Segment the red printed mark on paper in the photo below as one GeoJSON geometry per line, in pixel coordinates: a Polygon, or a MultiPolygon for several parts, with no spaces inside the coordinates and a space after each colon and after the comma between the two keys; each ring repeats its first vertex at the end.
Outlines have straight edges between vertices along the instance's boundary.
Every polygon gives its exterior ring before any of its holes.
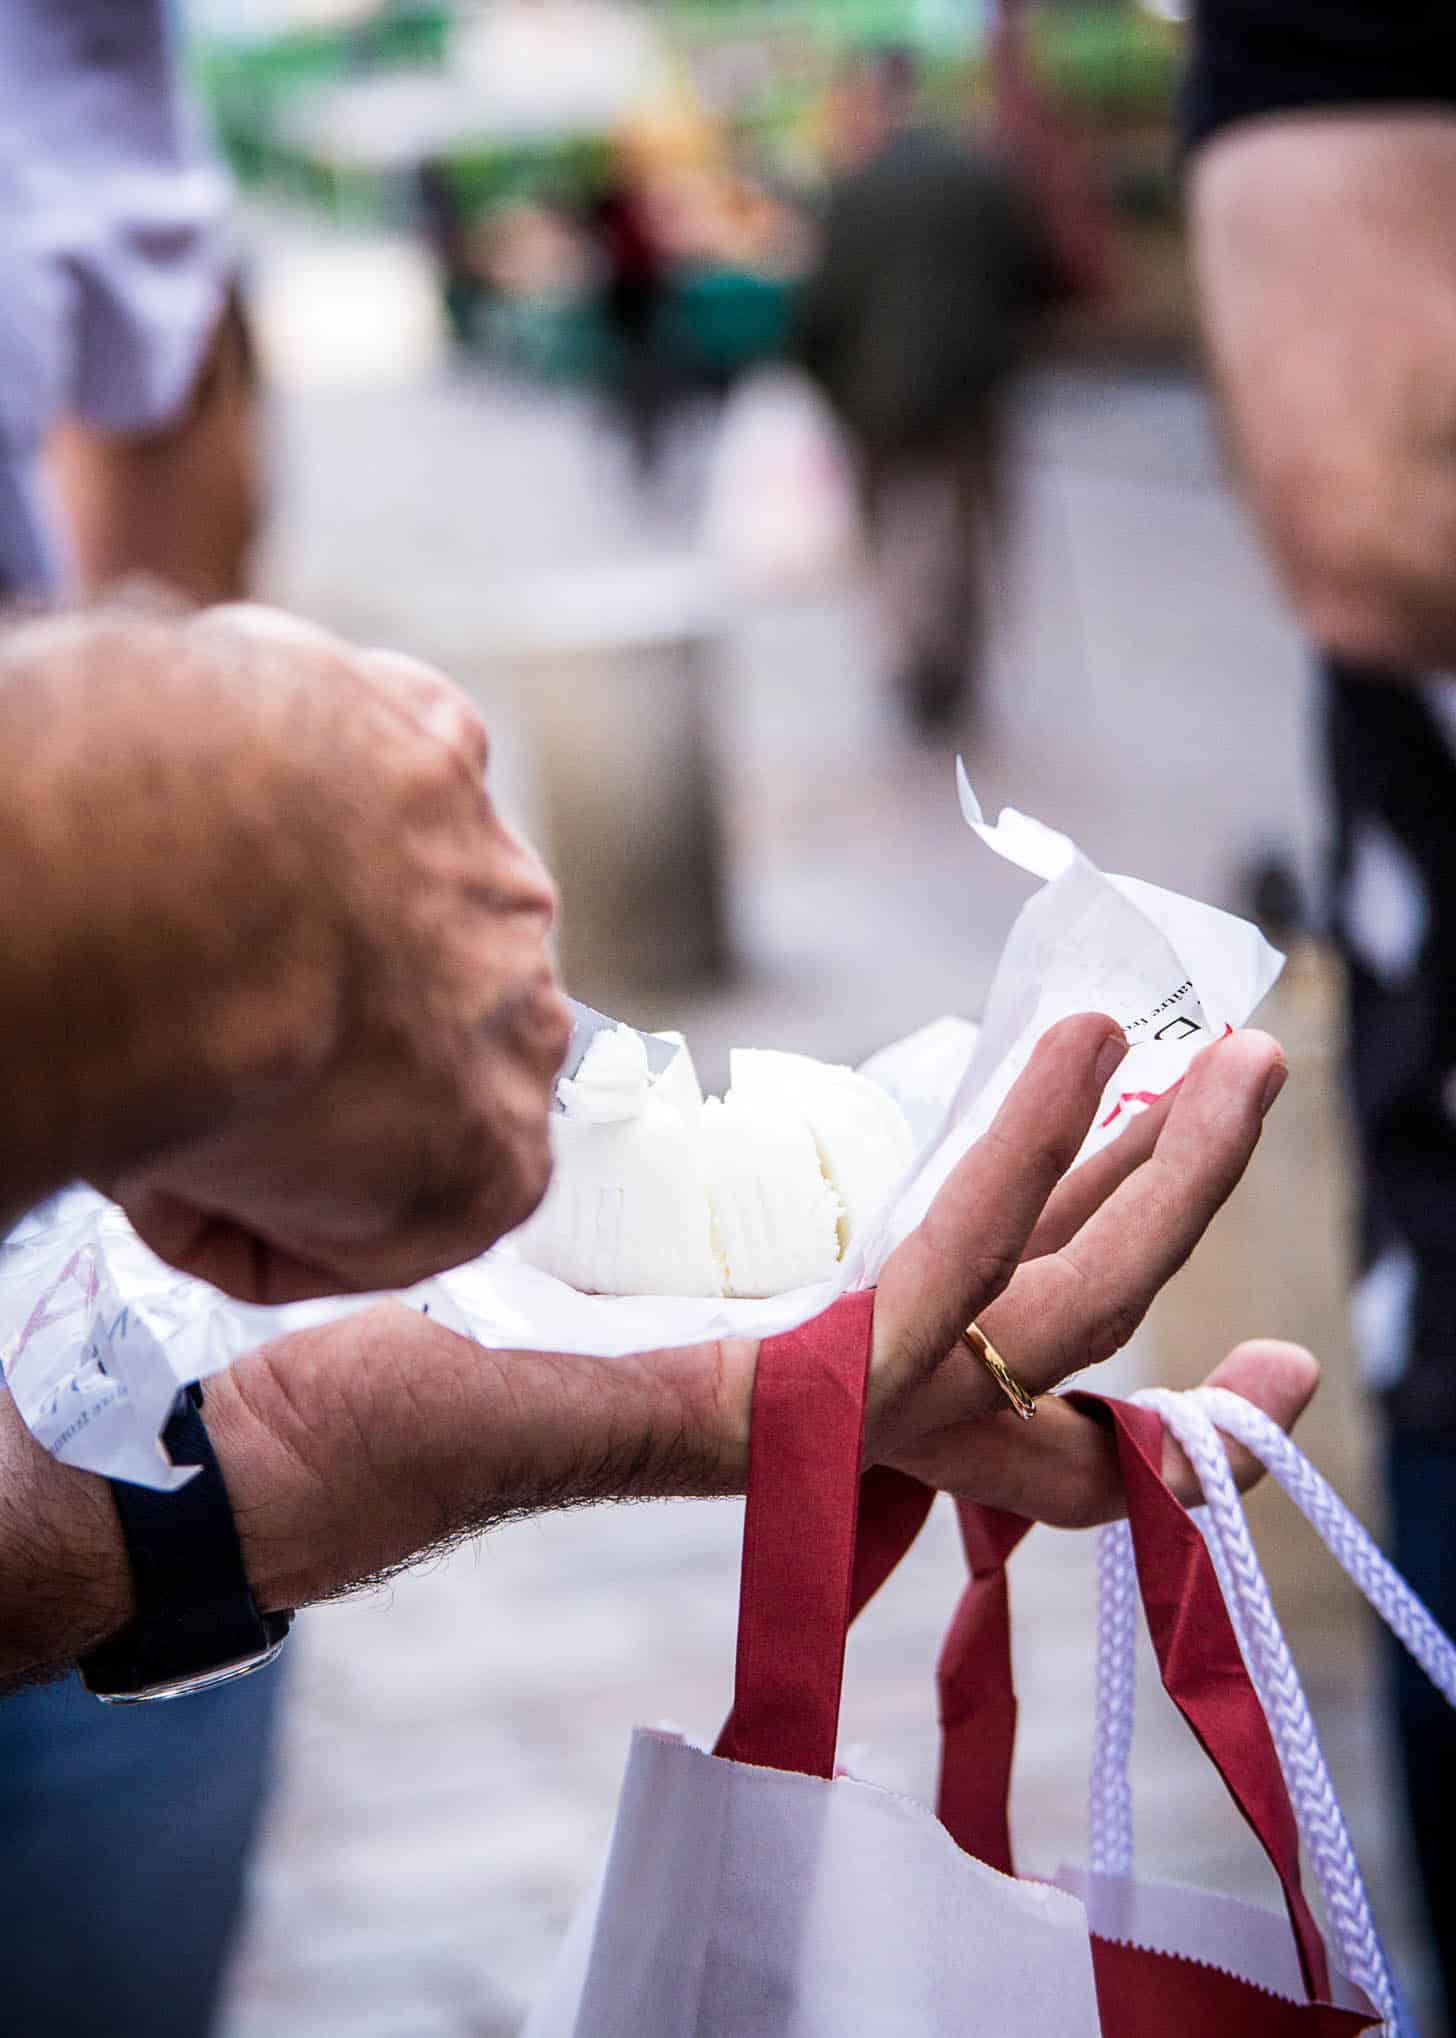
{"type": "MultiPolygon", "coordinates": [[[[1112,1108],[1099,1123],[1098,1129],[1104,1129],[1115,1121],[1122,1113],[1125,1106],[1135,1104],[1147,1107],[1156,1103],[1162,1095],[1169,1094],[1180,1086],[1183,1078],[1179,1077],[1178,1082],[1171,1085],[1163,1092],[1141,1090],[1121,1092],[1112,1108]]],[[[1226,1024],[1221,1038],[1227,1038],[1234,1030],[1231,1024],[1226,1024]]]]}

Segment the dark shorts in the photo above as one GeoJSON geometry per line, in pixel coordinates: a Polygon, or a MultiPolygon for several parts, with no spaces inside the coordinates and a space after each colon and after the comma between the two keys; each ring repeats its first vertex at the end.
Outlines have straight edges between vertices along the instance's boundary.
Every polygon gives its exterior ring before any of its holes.
{"type": "Polygon", "coordinates": [[[1443,0],[1198,0],[1184,111],[1187,137],[1195,145],[1233,122],[1263,115],[1398,106],[1413,110],[1456,107],[1456,12],[1443,0]]]}
{"type": "Polygon", "coordinates": [[[1456,680],[1413,685],[1332,662],[1326,673],[1327,746],[1333,813],[1331,926],[1348,963],[1350,987],[1350,1089],[1363,1171],[1362,1261],[1366,1278],[1356,1313],[1368,1373],[1398,1429],[1456,1448],[1456,747],[1456,680]]]}

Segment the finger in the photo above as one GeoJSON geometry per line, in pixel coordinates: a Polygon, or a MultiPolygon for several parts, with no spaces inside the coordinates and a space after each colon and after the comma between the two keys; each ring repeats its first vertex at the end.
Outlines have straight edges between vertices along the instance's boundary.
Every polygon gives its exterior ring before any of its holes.
{"type": "MultiPolygon", "coordinates": [[[[1032,1423],[969,1421],[892,1460],[898,1468],[954,1494],[1059,1527],[1079,1530],[1121,1517],[1125,1510],[1115,1437],[1109,1426],[1056,1395],[1044,1398],[1032,1423]]],[[[1239,1345],[1202,1383],[1239,1393],[1286,1431],[1291,1431],[1316,1392],[1320,1368],[1304,1348],[1274,1340],[1258,1340],[1239,1345]]],[[[1190,1466],[1173,1439],[1165,1437],[1163,1474],[1184,1505],[1196,1504],[1201,1495],[1190,1466]]],[[[1263,1475],[1263,1467],[1242,1446],[1224,1440],[1239,1490],[1248,1491],[1263,1475]]]]}
{"type": "MultiPolygon", "coordinates": [[[[1131,1172],[1065,1247],[1023,1264],[998,1300],[976,1312],[981,1327],[1027,1390],[1039,1395],[1086,1366],[1103,1361],[1130,1338],[1158,1290],[1181,1264],[1237,1181],[1257,1139],[1271,1074],[1284,1067],[1278,1046],[1264,1034],[1243,1034],[1219,1042],[1195,1061],[1168,1106],[1153,1153],[1131,1172]]],[[[957,1341],[931,1379],[921,1379],[913,1404],[903,1411],[916,1436],[929,1435],[950,1423],[991,1414],[1006,1405],[982,1363],[957,1341]]]]}
{"type": "Polygon", "coordinates": [[[365,676],[388,692],[430,735],[463,758],[473,776],[484,777],[489,757],[489,735],[475,706],[463,690],[436,669],[408,655],[381,649],[372,649],[359,654],[357,662],[365,676]]]}
{"type": "MultiPolygon", "coordinates": [[[[1261,1339],[1242,1342],[1212,1372],[1202,1385],[1223,1388],[1250,1401],[1270,1415],[1288,1433],[1316,1393],[1320,1377],[1319,1363],[1305,1347],[1284,1340],[1261,1339]]],[[[1202,1493],[1189,1461],[1175,1439],[1165,1434],[1162,1475],[1185,1505],[1196,1505],[1202,1493]]],[[[1225,1448],[1239,1491],[1247,1491],[1263,1476],[1264,1466],[1241,1444],[1225,1436],[1225,1448]]]]}
{"type": "Polygon", "coordinates": [[[894,1393],[942,1359],[963,1326],[1006,1287],[1049,1195],[1076,1156],[1110,1075],[1126,1051],[1122,1032],[1105,1016],[1092,1014],[1066,1019],[1045,1033],[984,1135],[961,1158],[921,1224],[890,1256],[881,1276],[875,1314],[875,1387],[878,1396],[894,1393]]]}
{"type": "Polygon", "coordinates": [[[1108,1146],[1069,1173],[1054,1192],[1032,1234],[1023,1257],[1027,1259],[1040,1257],[1063,1248],[1129,1175],[1152,1155],[1178,1086],[1174,1085],[1147,1109],[1131,1117],[1122,1133],[1108,1146]]]}
{"type": "Polygon", "coordinates": [[[1194,1061],[1168,1112],[1153,1154],[1122,1183],[1063,1248],[1027,1264],[982,1320],[985,1332],[1032,1393],[1044,1391],[1078,1369],[1102,1362],[1128,1343],[1157,1293],[1184,1262],[1240,1179],[1258,1141],[1265,1110],[1284,1068],[1282,1052],[1269,1036],[1251,1032],[1229,1036],[1194,1061]]]}

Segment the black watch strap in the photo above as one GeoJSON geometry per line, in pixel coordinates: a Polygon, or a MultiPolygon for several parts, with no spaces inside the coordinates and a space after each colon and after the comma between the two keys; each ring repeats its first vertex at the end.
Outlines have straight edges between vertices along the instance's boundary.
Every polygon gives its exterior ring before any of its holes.
{"type": "Polygon", "coordinates": [[[240,1542],[222,1473],[201,1416],[202,1388],[195,1384],[181,1392],[161,1439],[174,1463],[199,1464],[202,1469],[182,1487],[164,1493],[116,1479],[110,1482],[131,1564],[135,1591],[135,1615],[128,1627],[84,1658],[79,1665],[84,1684],[100,1699],[116,1702],[172,1697],[230,1680],[261,1666],[278,1653],[292,1623],[292,1612],[261,1614],[248,1586],[240,1542]]]}

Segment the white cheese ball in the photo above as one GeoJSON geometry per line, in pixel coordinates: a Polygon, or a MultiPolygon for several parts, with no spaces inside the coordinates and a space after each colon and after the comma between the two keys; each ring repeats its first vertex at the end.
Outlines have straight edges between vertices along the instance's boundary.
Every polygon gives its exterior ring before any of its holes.
{"type": "Polygon", "coordinates": [[[800,1113],[814,1136],[823,1173],[837,1193],[843,1208],[840,1230],[841,1252],[880,1212],[913,1158],[913,1140],[900,1105],[873,1081],[851,1069],[783,1051],[733,1050],[730,1059],[732,1096],[759,1107],[800,1113]]]}
{"type": "Polygon", "coordinates": [[[626,1027],[595,1037],[575,1077],[559,1084],[564,1110],[550,1119],[555,1163],[551,1184],[535,1215],[513,1235],[516,1250],[529,1262],[584,1292],[625,1295],[713,1296],[722,1293],[721,1270],[713,1249],[710,1211],[696,1132],[675,1099],[656,1094],[641,1041],[626,1027]]]}
{"type": "Polygon", "coordinates": [[[701,1148],[717,1251],[724,1270],[726,1294],[739,1297],[767,1297],[832,1278],[839,1259],[840,1202],[821,1170],[817,1146],[806,1122],[796,1114],[747,1102],[731,1092],[725,1100],[707,1099],[700,1122],[701,1148]]]}
{"type": "Polygon", "coordinates": [[[735,1050],[727,1097],[704,1101],[685,1045],[661,1074],[651,1075],[641,1037],[621,1026],[594,1037],[575,1077],[559,1082],[562,1111],[551,1118],[556,1167],[548,1194],[534,1216],[513,1237],[514,1248],[529,1262],[584,1292],[623,1295],[767,1297],[832,1279],[851,1239],[881,1213],[912,1157],[911,1133],[898,1103],[865,1076],[797,1054],[735,1050]]]}

